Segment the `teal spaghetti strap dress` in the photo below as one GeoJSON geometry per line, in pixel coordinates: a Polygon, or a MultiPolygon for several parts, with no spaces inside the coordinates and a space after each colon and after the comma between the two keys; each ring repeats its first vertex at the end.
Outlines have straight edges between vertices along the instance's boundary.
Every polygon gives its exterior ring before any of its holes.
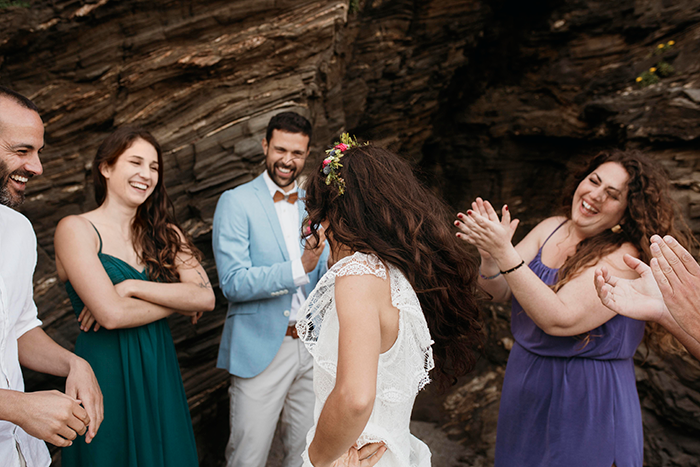
{"type": "MultiPolygon", "coordinates": [[[[89,362],[98,380],[104,399],[104,419],[96,436],[89,445],[82,436],[77,437],[72,446],[62,449],[62,466],[70,467],[190,467],[199,465],[189,409],[171,333],[166,318],[155,322],[134,328],[110,330],[102,328],[79,333],[74,352],[89,362]]],[[[130,279],[149,280],[145,271],[139,271],[121,259],[102,253],[102,239],[97,231],[100,243],[98,256],[106,272],[114,284],[130,279]]],[[[70,283],[66,282],[65,286],[75,313],[79,315],[84,305],[70,283]]]]}

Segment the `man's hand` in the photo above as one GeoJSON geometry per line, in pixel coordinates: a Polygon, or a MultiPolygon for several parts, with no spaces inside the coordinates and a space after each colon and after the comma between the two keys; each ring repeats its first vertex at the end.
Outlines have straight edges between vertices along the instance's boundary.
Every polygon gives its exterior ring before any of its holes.
{"type": "Polygon", "coordinates": [[[653,257],[650,263],[652,272],[668,310],[684,331],[692,336],[697,340],[700,340],[700,267],[689,252],[684,248],[671,236],[660,237],[654,234],[651,238],[651,250],[653,257]]]}
{"type": "Polygon", "coordinates": [[[314,237],[308,237],[304,251],[301,257],[302,264],[306,273],[308,273],[314,270],[323,251],[326,241],[323,229],[318,229],[319,236],[319,240],[317,243],[314,237]]]}
{"type": "Polygon", "coordinates": [[[81,358],[77,357],[71,363],[70,370],[66,380],[66,395],[81,402],[88,417],[89,424],[89,428],[85,437],[86,443],[90,443],[95,436],[104,418],[103,403],[103,397],[99,385],[92,369],[88,363],[81,358]]]}
{"type": "Polygon", "coordinates": [[[28,393],[18,393],[22,396],[17,418],[14,422],[30,435],[51,443],[59,447],[66,447],[72,445],[72,440],[86,432],[86,428],[90,423],[90,417],[79,401],[58,391],[53,390],[28,393]]]}

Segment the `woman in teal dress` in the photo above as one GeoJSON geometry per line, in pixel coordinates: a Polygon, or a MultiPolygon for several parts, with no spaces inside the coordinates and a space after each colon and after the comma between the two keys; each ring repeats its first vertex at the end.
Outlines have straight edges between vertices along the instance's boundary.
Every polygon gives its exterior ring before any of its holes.
{"type": "Polygon", "coordinates": [[[190,415],[175,350],[166,317],[174,312],[190,316],[195,323],[202,312],[213,309],[215,298],[205,271],[199,263],[200,253],[178,227],[163,182],[163,161],[160,146],[150,133],[138,128],[121,128],[108,137],[99,148],[93,166],[97,209],[80,215],[66,217],[58,224],[55,235],[56,266],[81,324],[75,351],[92,365],[104,396],[104,419],[94,439],[78,437],[71,446],[63,450],[63,466],[138,467],[195,467],[198,462],[190,415]]]}

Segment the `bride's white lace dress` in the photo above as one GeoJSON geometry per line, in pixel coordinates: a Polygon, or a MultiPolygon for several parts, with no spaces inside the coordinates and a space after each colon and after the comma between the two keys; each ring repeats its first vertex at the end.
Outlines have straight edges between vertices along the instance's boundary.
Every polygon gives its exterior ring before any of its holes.
{"type": "MultiPolygon", "coordinates": [[[[424,443],[410,434],[409,425],[411,412],[416,395],[429,381],[429,372],[434,366],[429,330],[417,297],[411,285],[401,272],[393,266],[386,267],[376,256],[356,253],[335,264],[319,282],[299,312],[297,324],[299,335],[314,358],[314,390],[316,398],[314,414],[315,424],[307,436],[307,448],[313,439],[319,416],[327,398],[335,385],[338,353],[338,339],[339,327],[334,294],[335,278],[339,276],[370,274],[381,278],[390,280],[392,304],[399,310],[399,329],[397,339],[391,348],[379,356],[378,373],[375,404],[368,422],[357,442],[358,447],[370,442],[383,441],[388,448],[376,467],[430,467],[430,451],[424,443]]],[[[306,449],[303,454],[304,467],[312,467],[306,449]]]]}

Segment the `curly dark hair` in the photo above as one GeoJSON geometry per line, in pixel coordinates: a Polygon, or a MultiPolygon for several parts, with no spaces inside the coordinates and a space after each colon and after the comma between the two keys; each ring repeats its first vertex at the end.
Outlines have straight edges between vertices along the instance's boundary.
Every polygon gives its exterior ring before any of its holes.
{"type": "Polygon", "coordinates": [[[336,242],[354,251],[376,255],[386,264],[392,264],[405,275],[417,294],[435,345],[433,350],[436,367],[435,380],[444,388],[457,377],[470,372],[476,361],[476,352],[481,343],[481,328],[477,300],[483,294],[477,285],[478,264],[467,252],[450,228],[449,212],[444,204],[418,181],[408,163],[388,150],[371,145],[367,145],[346,150],[341,160],[342,166],[339,174],[346,182],[345,194],[340,195],[336,184],[327,185],[320,166],[307,179],[306,207],[311,235],[318,239],[318,230],[322,221],[328,221],[326,233],[332,251],[336,242]]]}
{"type": "Polygon", "coordinates": [[[132,240],[140,259],[145,265],[149,278],[154,281],[179,282],[176,259],[179,252],[188,252],[201,261],[201,254],[183,230],[184,242],[176,230],[177,225],[173,204],[166,192],[163,177],[163,159],[161,147],[155,138],[145,129],[138,127],[123,127],[118,129],[104,140],[98,149],[93,164],[92,169],[96,202],[99,206],[104,202],[107,192],[106,180],[99,169],[104,165],[111,166],[139,138],[152,145],[157,152],[158,164],[158,180],[153,192],[145,202],[139,206],[132,224],[132,240]]]}
{"type": "MultiPolygon", "coordinates": [[[[697,243],[683,217],[678,214],[678,204],[669,196],[669,181],[665,170],[661,165],[637,150],[628,150],[624,151],[615,149],[598,153],[588,163],[573,174],[562,199],[561,214],[570,220],[573,197],[578,185],[599,166],[607,162],[619,163],[627,171],[629,178],[627,184],[627,206],[620,222],[621,230],[616,233],[609,229],[578,243],[575,253],[567,259],[559,272],[558,282],[554,287],[556,291],[573,278],[583,269],[597,263],[600,259],[616,250],[625,243],[631,243],[639,252],[639,258],[647,264],[652,257],[649,238],[654,234],[674,236],[686,249],[691,243],[697,243]]],[[[647,329],[647,342],[657,349],[672,351],[679,348],[680,344],[676,345],[668,332],[658,325],[648,324],[647,329]]]]}

